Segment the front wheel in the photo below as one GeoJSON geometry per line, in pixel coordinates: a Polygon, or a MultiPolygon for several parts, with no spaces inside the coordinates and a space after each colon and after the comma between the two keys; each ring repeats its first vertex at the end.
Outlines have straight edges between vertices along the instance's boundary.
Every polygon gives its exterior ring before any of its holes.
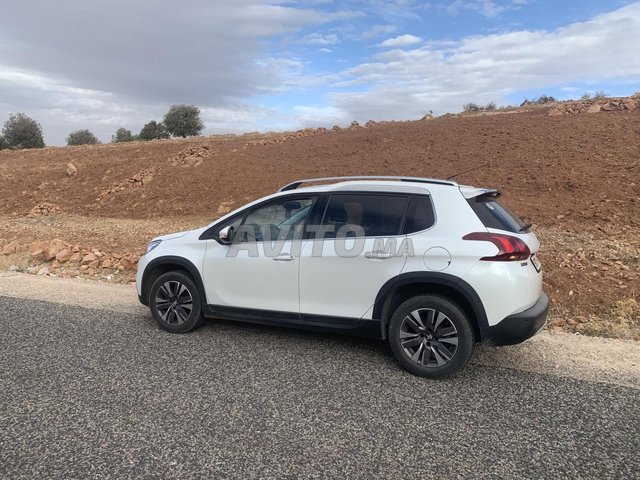
{"type": "Polygon", "coordinates": [[[436,295],[421,295],[407,300],[398,307],[392,316],[389,327],[389,342],[395,357],[402,367],[416,375],[428,378],[439,379],[451,376],[465,365],[471,356],[474,346],[473,332],[467,317],[460,307],[446,298],[436,295]]]}
{"type": "Polygon", "coordinates": [[[188,276],[181,272],[173,271],[165,273],[156,279],[151,288],[149,296],[149,306],[153,316],[161,328],[174,333],[185,333],[194,329],[201,325],[203,319],[201,307],[201,299],[195,282],[188,276]]]}

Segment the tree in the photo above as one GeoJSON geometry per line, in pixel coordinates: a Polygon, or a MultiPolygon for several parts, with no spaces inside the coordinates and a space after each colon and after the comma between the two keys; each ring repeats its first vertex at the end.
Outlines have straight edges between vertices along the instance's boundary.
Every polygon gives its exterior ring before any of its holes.
{"type": "Polygon", "coordinates": [[[82,129],[70,133],[66,140],[67,140],[67,145],[71,146],[84,145],[92,145],[100,143],[96,136],[88,129],[82,129]]]}
{"type": "Polygon", "coordinates": [[[3,136],[0,135],[0,150],[2,150],[8,148],[8,145],[6,141],[3,136]]]}
{"type": "Polygon", "coordinates": [[[198,136],[204,128],[204,126],[200,118],[200,110],[197,106],[191,105],[181,105],[172,105],[164,117],[164,123],[169,133],[176,137],[198,136]]]}
{"type": "Polygon", "coordinates": [[[161,122],[151,121],[144,125],[138,136],[140,140],[146,140],[165,139],[170,137],[169,133],[167,131],[165,125],[161,122]]]}
{"type": "Polygon", "coordinates": [[[20,149],[27,148],[41,148],[45,146],[43,138],[42,129],[39,123],[21,112],[17,114],[11,114],[8,119],[4,124],[2,131],[2,136],[7,147],[12,147],[20,149]]]}
{"type": "Polygon", "coordinates": [[[112,136],[112,142],[117,143],[126,142],[130,142],[134,140],[133,136],[130,130],[121,127],[121,128],[117,129],[116,133],[112,136]]]}

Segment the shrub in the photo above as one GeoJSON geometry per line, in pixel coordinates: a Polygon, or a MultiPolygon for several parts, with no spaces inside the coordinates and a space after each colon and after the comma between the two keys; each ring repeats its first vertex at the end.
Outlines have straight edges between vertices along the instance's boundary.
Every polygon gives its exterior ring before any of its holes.
{"type": "Polygon", "coordinates": [[[582,100],[587,100],[591,99],[591,93],[587,92],[586,92],[579,98],[582,100]]]}
{"type": "Polygon", "coordinates": [[[0,136],[0,150],[2,150],[8,148],[9,146],[3,136],[0,136]]]}
{"type": "Polygon", "coordinates": [[[139,140],[146,140],[165,139],[170,137],[165,126],[162,122],[151,121],[144,125],[138,136],[139,140]]]}
{"type": "Polygon", "coordinates": [[[200,118],[200,109],[193,105],[182,105],[174,105],[170,107],[169,111],[165,114],[163,122],[168,132],[175,137],[180,137],[185,138],[188,136],[197,136],[205,128],[200,118]]]}
{"type": "Polygon", "coordinates": [[[605,99],[608,98],[608,94],[604,91],[600,90],[601,91],[594,92],[593,97],[594,99],[599,100],[605,99]]]}
{"type": "Polygon", "coordinates": [[[2,135],[4,138],[5,148],[13,147],[18,149],[29,148],[41,148],[45,146],[43,138],[42,129],[39,123],[21,112],[17,114],[11,114],[8,119],[4,124],[2,131],[2,135]]]}
{"type": "Polygon", "coordinates": [[[552,96],[548,96],[544,94],[543,94],[535,100],[535,103],[540,104],[544,104],[552,102],[554,102],[557,100],[552,96]]]}
{"type": "Polygon", "coordinates": [[[68,146],[87,145],[92,145],[100,143],[96,136],[88,129],[82,129],[70,133],[66,140],[68,146]]]}
{"type": "Polygon", "coordinates": [[[496,108],[496,104],[493,102],[491,102],[482,107],[482,110],[489,111],[497,109],[496,108]]]}
{"type": "Polygon", "coordinates": [[[473,102],[469,102],[469,103],[463,105],[463,108],[465,112],[475,112],[480,111],[480,106],[477,104],[473,102]]]}
{"type": "Polygon", "coordinates": [[[112,143],[130,142],[134,139],[132,134],[130,130],[121,127],[117,129],[116,133],[112,136],[112,143]]]}

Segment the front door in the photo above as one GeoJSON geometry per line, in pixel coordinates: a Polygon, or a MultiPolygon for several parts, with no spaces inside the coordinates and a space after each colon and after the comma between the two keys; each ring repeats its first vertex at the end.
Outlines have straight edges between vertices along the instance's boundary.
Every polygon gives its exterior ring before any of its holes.
{"type": "Polygon", "coordinates": [[[316,200],[316,196],[302,195],[297,194],[274,199],[252,207],[228,220],[224,223],[234,226],[235,236],[232,245],[225,245],[215,240],[207,240],[208,244],[203,266],[205,290],[209,304],[219,306],[299,313],[298,277],[299,273],[299,250],[298,229],[302,228],[316,200]]]}

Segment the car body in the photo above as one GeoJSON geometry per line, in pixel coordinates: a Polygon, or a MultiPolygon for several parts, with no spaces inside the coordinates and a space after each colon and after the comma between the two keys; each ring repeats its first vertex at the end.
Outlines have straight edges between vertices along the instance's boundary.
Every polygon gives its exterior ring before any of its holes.
{"type": "Polygon", "coordinates": [[[531,230],[497,201],[498,191],[459,185],[453,181],[404,177],[351,177],[295,181],[269,196],[256,200],[200,229],[154,238],[138,265],[137,288],[140,301],[149,306],[162,328],[179,333],[196,327],[204,316],[267,324],[355,334],[390,341],[400,364],[415,374],[436,378],[449,376],[466,363],[476,342],[498,345],[518,343],[536,334],[545,324],[549,301],[542,289],[542,274],[537,255],[540,243],[531,230]],[[184,298],[191,309],[181,309],[178,287],[189,292],[184,298]],[[397,312],[416,307],[404,316],[397,312]],[[436,336],[437,327],[448,336],[436,336]]]}

